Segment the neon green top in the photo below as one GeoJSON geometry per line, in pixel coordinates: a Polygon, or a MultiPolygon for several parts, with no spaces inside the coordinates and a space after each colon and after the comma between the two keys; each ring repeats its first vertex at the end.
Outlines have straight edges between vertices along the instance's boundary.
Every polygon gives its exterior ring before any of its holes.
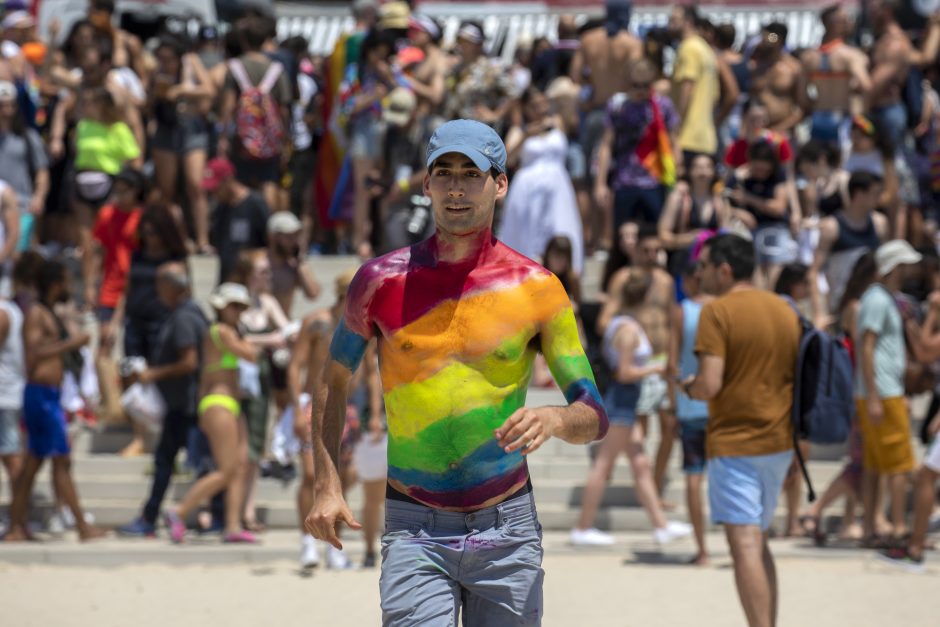
{"type": "Polygon", "coordinates": [[[217,363],[206,365],[203,370],[210,373],[229,370],[239,370],[239,359],[236,355],[225,348],[220,337],[219,325],[216,323],[211,326],[209,330],[210,336],[215,347],[222,352],[222,357],[217,363]]]}
{"type": "Polygon", "coordinates": [[[91,119],[83,119],[78,122],[75,141],[76,147],[75,167],[77,171],[86,170],[104,172],[112,176],[117,175],[125,162],[137,158],[140,154],[140,149],[131,129],[123,122],[106,125],[91,119]]]}

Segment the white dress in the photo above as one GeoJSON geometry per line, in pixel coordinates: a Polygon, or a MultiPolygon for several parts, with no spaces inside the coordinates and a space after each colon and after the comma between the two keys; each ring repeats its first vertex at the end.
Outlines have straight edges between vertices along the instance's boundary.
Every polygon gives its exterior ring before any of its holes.
{"type": "Polygon", "coordinates": [[[540,259],[549,240],[558,235],[567,236],[571,242],[575,273],[581,274],[583,266],[583,237],[581,220],[572,183],[565,164],[568,146],[567,138],[562,131],[555,129],[545,134],[526,139],[521,148],[521,166],[511,181],[503,210],[502,220],[498,232],[498,238],[505,244],[532,259],[540,259]]]}

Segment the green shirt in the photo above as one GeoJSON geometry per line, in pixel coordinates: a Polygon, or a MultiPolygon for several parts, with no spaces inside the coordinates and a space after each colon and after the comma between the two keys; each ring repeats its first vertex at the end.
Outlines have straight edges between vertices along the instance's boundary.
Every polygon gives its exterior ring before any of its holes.
{"type": "Polygon", "coordinates": [[[113,176],[119,173],[125,162],[135,159],[140,155],[140,149],[130,128],[123,122],[106,125],[90,119],[83,119],[78,122],[76,133],[76,150],[75,167],[77,171],[92,171],[103,172],[113,176]]]}
{"type": "MultiPolygon", "coordinates": [[[[875,284],[868,288],[862,297],[858,314],[856,346],[860,359],[863,339],[866,332],[873,332],[877,337],[873,356],[875,381],[878,396],[882,399],[903,397],[905,392],[904,383],[904,376],[906,365],[906,352],[903,322],[895,300],[885,287],[879,284],[875,284]]],[[[867,398],[867,394],[861,364],[856,369],[856,398],[867,398]]]]}

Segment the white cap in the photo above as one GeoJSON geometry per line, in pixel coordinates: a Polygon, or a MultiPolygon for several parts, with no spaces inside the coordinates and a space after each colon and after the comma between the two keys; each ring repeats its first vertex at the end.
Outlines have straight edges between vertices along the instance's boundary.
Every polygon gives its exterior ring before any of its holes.
{"type": "Polygon", "coordinates": [[[21,10],[17,11],[14,11],[6,15],[0,25],[3,29],[26,28],[31,28],[35,26],[35,19],[26,11],[21,10]]]}
{"type": "Polygon", "coordinates": [[[915,250],[906,240],[892,240],[880,246],[875,253],[875,259],[879,276],[882,277],[889,275],[898,265],[910,265],[919,263],[922,259],[922,255],[915,250]]]}
{"type": "Polygon", "coordinates": [[[291,211],[280,211],[272,214],[268,220],[267,225],[267,232],[270,234],[291,234],[298,233],[302,228],[302,223],[291,211]]]}
{"type": "Polygon", "coordinates": [[[208,298],[209,303],[215,310],[221,310],[231,304],[241,304],[247,307],[251,306],[251,299],[247,288],[243,285],[236,283],[227,282],[221,284],[215,288],[208,298]]]}

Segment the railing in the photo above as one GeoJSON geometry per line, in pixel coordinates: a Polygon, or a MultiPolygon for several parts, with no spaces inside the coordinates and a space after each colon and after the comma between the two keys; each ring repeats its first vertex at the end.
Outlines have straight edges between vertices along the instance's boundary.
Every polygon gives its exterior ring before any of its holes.
{"type": "MultiPolygon", "coordinates": [[[[774,21],[783,21],[789,28],[788,47],[801,48],[818,45],[822,34],[822,27],[819,22],[817,10],[804,7],[786,7],[772,8],[755,6],[751,8],[702,7],[702,13],[716,23],[734,23],[739,40],[758,31],[761,25],[774,21]]],[[[311,53],[321,55],[329,54],[342,31],[353,28],[353,19],[350,15],[299,5],[279,5],[278,34],[280,38],[301,35],[309,40],[311,53]]],[[[552,12],[524,13],[491,13],[482,20],[486,37],[486,47],[491,52],[495,51],[507,61],[512,59],[520,36],[555,39],[560,13],[552,12]]],[[[630,30],[641,33],[655,26],[664,26],[668,18],[669,5],[662,8],[636,7],[630,30]]],[[[471,16],[468,12],[455,10],[444,13],[428,12],[444,23],[444,42],[449,43],[454,40],[461,20],[471,16]]],[[[598,13],[577,13],[577,19],[584,21],[598,13]]],[[[492,12],[492,5],[485,5],[492,12]]]]}

